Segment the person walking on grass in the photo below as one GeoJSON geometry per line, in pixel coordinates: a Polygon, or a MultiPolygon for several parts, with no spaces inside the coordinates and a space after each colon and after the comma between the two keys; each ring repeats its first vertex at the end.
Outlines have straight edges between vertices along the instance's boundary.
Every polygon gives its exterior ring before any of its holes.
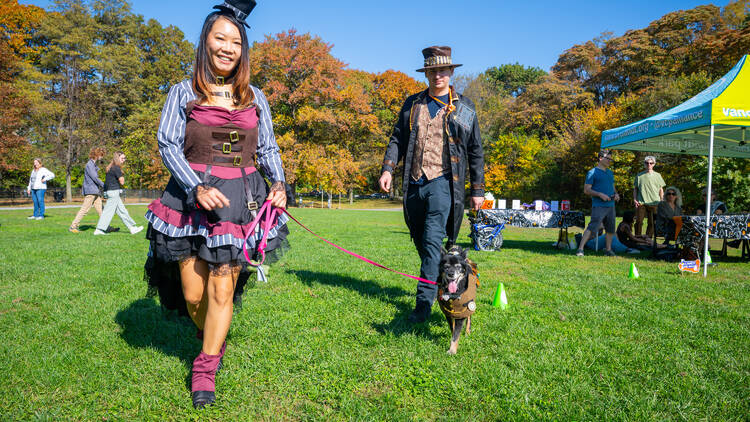
{"type": "MultiPolygon", "coordinates": [[[[429,84],[429,88],[406,99],[386,149],[379,185],[386,194],[391,188],[394,168],[402,159],[404,164],[403,183],[405,220],[421,260],[420,277],[429,280],[437,280],[443,240],[448,237],[446,250],[455,243],[464,214],[465,180],[468,165],[470,180],[471,208],[478,211],[484,199],[484,165],[482,145],[475,108],[471,100],[457,93],[449,83],[454,69],[461,65],[452,63],[451,48],[446,46],[434,46],[423,49],[424,66],[416,71],[424,72],[429,84]]],[[[437,294],[437,285],[418,281],[415,308],[408,318],[411,323],[422,323],[428,319],[437,294]]]]}
{"type": "Polygon", "coordinates": [[[641,172],[635,177],[633,194],[634,202],[636,209],[636,220],[634,228],[635,236],[641,236],[643,219],[647,219],[647,223],[646,238],[652,238],[654,230],[654,221],[656,209],[660,201],[664,200],[664,189],[665,183],[661,175],[654,170],[656,162],[656,157],[648,155],[644,159],[645,170],[641,172]]]}
{"type": "MultiPolygon", "coordinates": [[[[245,19],[255,6],[255,0],[227,0],[206,17],[199,37],[191,80],[182,81],[170,89],[161,116],[157,136],[161,157],[171,176],[163,194],[149,205],[146,215],[149,225],[146,237],[151,241],[145,274],[150,287],[158,291],[161,304],[168,309],[180,309],[183,305],[196,326],[202,349],[192,363],[191,389],[193,407],[200,408],[211,405],[216,401],[216,373],[224,356],[233,312],[233,295],[238,288],[240,273],[247,262],[242,252],[244,243],[251,252],[260,239],[248,232],[258,207],[265,201],[278,208],[286,207],[285,177],[279,149],[274,136],[270,107],[262,91],[250,84],[251,67],[245,19]],[[270,178],[270,189],[263,176],[270,178]]],[[[282,215],[268,231],[267,262],[271,251],[277,258],[286,245],[288,216],[282,215]]]]}
{"type": "Polygon", "coordinates": [[[89,159],[84,169],[84,177],[82,190],[84,197],[83,203],[77,214],[71,224],[68,230],[72,233],[78,233],[79,225],[84,216],[88,213],[93,205],[100,218],[102,213],[102,201],[100,193],[104,188],[104,183],[99,177],[97,163],[104,157],[105,153],[104,149],[100,147],[96,147],[91,150],[89,155],[89,159]]]}
{"type": "Polygon", "coordinates": [[[119,151],[114,153],[113,158],[109,165],[107,166],[104,185],[104,195],[107,200],[99,219],[97,225],[94,235],[106,235],[107,229],[115,213],[116,213],[128,228],[131,234],[135,234],[143,230],[143,226],[137,226],[136,223],[129,214],[121,198],[122,188],[124,184],[124,178],[121,167],[124,163],[126,158],[124,153],[119,151]]]}
{"type": "Polygon", "coordinates": [[[592,207],[590,223],[584,232],[575,256],[584,256],[583,248],[586,243],[593,233],[597,233],[600,225],[603,224],[606,234],[605,254],[609,256],[615,256],[612,246],[612,241],[616,231],[616,225],[615,202],[619,201],[620,197],[614,187],[614,174],[609,168],[613,160],[611,151],[602,148],[598,155],[598,164],[587,173],[584,186],[584,193],[592,197],[592,207]]]}
{"type": "Polygon", "coordinates": [[[31,196],[33,203],[33,215],[27,218],[30,219],[40,220],[44,219],[45,209],[44,197],[47,187],[47,182],[55,177],[53,173],[43,166],[41,158],[35,158],[33,161],[33,168],[30,177],[29,183],[27,187],[27,193],[31,196]]]}

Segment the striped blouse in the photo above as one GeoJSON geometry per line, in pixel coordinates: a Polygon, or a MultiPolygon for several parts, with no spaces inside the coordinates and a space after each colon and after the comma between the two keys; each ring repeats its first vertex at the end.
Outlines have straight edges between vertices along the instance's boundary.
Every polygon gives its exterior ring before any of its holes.
{"type": "MultiPolygon", "coordinates": [[[[192,191],[201,181],[191,168],[184,155],[184,144],[186,121],[186,104],[198,98],[192,88],[191,80],[185,80],[171,87],[162,111],[157,134],[158,145],[163,162],[174,178],[186,192],[192,191]]],[[[261,170],[270,178],[272,183],[278,181],[285,181],[284,173],[277,143],[274,135],[269,105],[265,96],[258,88],[251,86],[255,96],[255,104],[261,113],[258,124],[259,136],[257,150],[257,163],[261,170]]]]}

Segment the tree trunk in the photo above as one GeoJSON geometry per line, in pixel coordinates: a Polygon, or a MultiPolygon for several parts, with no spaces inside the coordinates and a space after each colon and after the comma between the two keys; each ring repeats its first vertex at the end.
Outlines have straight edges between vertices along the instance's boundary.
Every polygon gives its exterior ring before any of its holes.
{"type": "Polygon", "coordinates": [[[72,194],[71,177],[71,173],[69,168],[67,171],[66,169],[66,202],[68,203],[72,203],[72,194]]]}
{"type": "Polygon", "coordinates": [[[352,205],[353,203],[354,195],[353,191],[355,190],[353,189],[349,189],[349,204],[352,205]]]}
{"type": "Polygon", "coordinates": [[[65,164],[66,174],[66,203],[72,203],[72,198],[71,175],[71,161],[72,163],[71,154],[71,141],[68,137],[68,148],[66,152],[66,160],[65,164]]]}

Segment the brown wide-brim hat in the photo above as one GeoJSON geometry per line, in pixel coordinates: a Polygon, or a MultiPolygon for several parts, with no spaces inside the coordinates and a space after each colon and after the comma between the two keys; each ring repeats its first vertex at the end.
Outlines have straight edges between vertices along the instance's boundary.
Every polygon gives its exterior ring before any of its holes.
{"type": "Polygon", "coordinates": [[[455,68],[463,65],[461,64],[456,64],[452,63],[451,48],[447,46],[432,46],[421,50],[424,57],[424,67],[416,70],[419,72],[424,72],[429,69],[444,68],[455,68]]]}

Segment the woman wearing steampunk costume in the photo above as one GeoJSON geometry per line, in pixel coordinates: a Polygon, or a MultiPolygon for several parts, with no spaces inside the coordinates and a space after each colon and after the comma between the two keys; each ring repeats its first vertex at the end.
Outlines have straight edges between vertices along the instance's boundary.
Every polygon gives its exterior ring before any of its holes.
{"type": "MultiPolygon", "coordinates": [[[[197,48],[193,77],[172,87],[163,108],[157,136],[162,159],[172,176],[162,196],[150,204],[146,217],[150,222],[147,237],[151,241],[146,276],[151,288],[158,290],[162,305],[172,309],[185,307],[198,329],[197,337],[202,340],[202,349],[192,365],[192,402],[197,409],[215,402],[215,377],[226,348],[226,339],[233,313],[233,297],[241,267],[247,264],[242,254],[242,247],[257,209],[266,199],[280,209],[286,206],[285,179],[278,148],[273,132],[268,102],[261,91],[249,83],[250,69],[245,19],[255,6],[255,0],[227,0],[208,15],[204,23],[197,48]],[[253,165],[253,159],[272,183],[269,189],[264,179],[253,165]]],[[[270,230],[267,250],[281,250],[287,240],[286,216],[280,216],[277,225],[270,230]]],[[[260,233],[254,233],[248,239],[247,249],[252,251],[260,233]]]]}

